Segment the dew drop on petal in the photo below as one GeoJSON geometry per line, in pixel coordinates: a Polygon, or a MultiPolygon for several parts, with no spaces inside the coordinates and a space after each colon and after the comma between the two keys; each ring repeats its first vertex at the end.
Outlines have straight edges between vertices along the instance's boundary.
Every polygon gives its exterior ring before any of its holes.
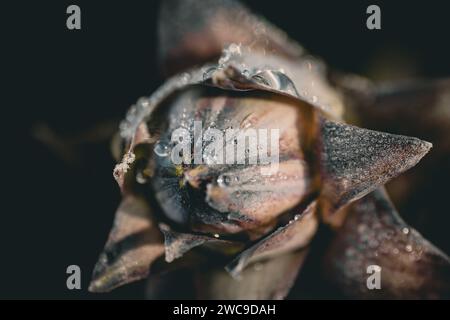
{"type": "Polygon", "coordinates": [[[154,149],[155,154],[156,154],[160,157],[167,157],[169,154],[169,149],[167,145],[159,141],[158,141],[155,146],[154,149]]]}
{"type": "Polygon", "coordinates": [[[230,181],[230,177],[226,175],[221,175],[217,178],[217,182],[220,187],[225,187],[229,185],[230,181]]]}
{"type": "Polygon", "coordinates": [[[203,80],[209,79],[217,69],[216,67],[212,67],[208,69],[203,73],[203,80]]]}
{"type": "Polygon", "coordinates": [[[259,271],[263,269],[263,267],[261,263],[255,263],[254,267],[253,267],[255,271],[259,271]]]}
{"type": "Polygon", "coordinates": [[[148,178],[143,172],[139,171],[136,175],[136,181],[140,184],[144,184],[148,182],[148,178]]]}

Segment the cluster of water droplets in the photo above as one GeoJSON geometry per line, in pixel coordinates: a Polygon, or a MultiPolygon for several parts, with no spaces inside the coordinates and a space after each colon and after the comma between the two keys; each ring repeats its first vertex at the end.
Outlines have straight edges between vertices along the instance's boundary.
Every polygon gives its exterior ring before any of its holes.
{"type": "Polygon", "coordinates": [[[230,186],[235,183],[238,183],[240,179],[239,176],[235,175],[222,174],[217,178],[217,182],[218,186],[222,187],[226,187],[230,186]]]}
{"type": "Polygon", "coordinates": [[[170,149],[168,144],[162,141],[157,141],[157,142],[154,147],[154,149],[153,149],[155,154],[160,157],[165,157],[169,156],[170,152],[170,149]]]}
{"type": "Polygon", "coordinates": [[[288,224],[290,225],[295,222],[299,220],[300,220],[300,219],[302,215],[301,214],[298,214],[294,215],[293,219],[289,220],[288,224]]]}
{"type": "Polygon", "coordinates": [[[162,85],[148,98],[144,97],[139,99],[137,103],[131,106],[126,115],[125,119],[121,122],[119,126],[121,137],[128,140],[133,137],[140,123],[148,119],[156,107],[158,105],[171,94],[177,90],[184,87],[189,84],[194,83],[200,83],[203,79],[203,72],[200,70],[190,70],[192,71],[182,73],[174,76],[169,79],[162,85]]]}
{"type": "Polygon", "coordinates": [[[217,65],[219,66],[207,69],[204,73],[204,79],[212,77],[215,72],[225,69],[230,66],[239,71],[240,75],[254,83],[274,89],[305,100],[315,104],[320,104],[319,94],[320,88],[317,87],[316,82],[317,73],[319,72],[320,66],[312,57],[298,63],[296,72],[301,75],[300,80],[302,87],[300,91],[297,90],[296,86],[285,70],[282,66],[282,60],[268,56],[260,57],[260,53],[254,52],[248,47],[236,44],[232,44],[224,49],[217,65]],[[302,79],[308,79],[311,78],[311,81],[305,81],[302,79]]]}

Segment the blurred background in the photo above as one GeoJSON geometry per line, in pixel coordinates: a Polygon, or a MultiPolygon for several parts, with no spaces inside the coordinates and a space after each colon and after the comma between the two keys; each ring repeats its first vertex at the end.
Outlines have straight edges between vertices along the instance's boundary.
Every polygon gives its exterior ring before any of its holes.
{"type": "MultiPolygon", "coordinates": [[[[104,295],[89,294],[87,288],[93,267],[106,240],[121,195],[112,175],[114,163],[109,148],[110,137],[129,106],[142,96],[151,94],[162,82],[156,58],[156,26],[159,1],[63,1],[19,1],[2,10],[2,51],[6,80],[2,90],[7,99],[2,109],[8,111],[3,119],[6,124],[3,175],[5,179],[3,198],[5,205],[1,213],[1,231],[0,298],[143,298],[143,282],[133,284],[104,295]],[[71,4],[79,4],[82,14],[82,30],[70,32],[66,27],[66,7],[71,4]],[[66,267],[72,264],[80,265],[82,272],[82,290],[69,291],[66,287],[66,267]]],[[[450,48],[448,41],[450,11],[445,6],[445,1],[289,1],[264,1],[248,0],[243,2],[282,29],[313,54],[323,58],[329,66],[341,71],[360,74],[377,81],[416,78],[428,79],[450,77],[450,48]],[[366,9],[369,4],[379,4],[382,14],[382,30],[371,31],[366,28],[366,9]]],[[[448,204],[450,162],[447,155],[435,162],[424,160],[428,184],[416,189],[410,198],[392,195],[403,218],[448,254],[450,250],[450,237],[447,230],[450,220],[448,204]]],[[[398,118],[399,127],[390,124],[384,131],[404,134],[398,118]]],[[[433,140],[425,135],[419,138],[433,140]]]]}

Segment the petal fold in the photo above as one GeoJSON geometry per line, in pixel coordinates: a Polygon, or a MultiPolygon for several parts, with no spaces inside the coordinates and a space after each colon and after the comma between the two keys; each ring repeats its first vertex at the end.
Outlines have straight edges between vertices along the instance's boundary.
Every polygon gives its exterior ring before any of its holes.
{"type": "Polygon", "coordinates": [[[324,268],[327,278],[347,296],[353,298],[395,298],[416,299],[423,298],[430,299],[450,297],[450,258],[430,243],[419,233],[408,225],[402,220],[382,189],[379,189],[354,203],[349,209],[349,213],[344,225],[338,232],[324,259],[324,268]],[[369,290],[366,283],[370,274],[366,271],[371,264],[380,270],[380,290],[369,290]]]}
{"type": "Polygon", "coordinates": [[[89,291],[94,292],[107,292],[122,285],[148,277],[150,265],[165,252],[161,234],[153,220],[150,209],[147,204],[143,199],[128,195],[123,200],[116,213],[114,224],[104,249],[100,256],[98,261],[94,268],[91,283],[89,287],[89,291]]]}

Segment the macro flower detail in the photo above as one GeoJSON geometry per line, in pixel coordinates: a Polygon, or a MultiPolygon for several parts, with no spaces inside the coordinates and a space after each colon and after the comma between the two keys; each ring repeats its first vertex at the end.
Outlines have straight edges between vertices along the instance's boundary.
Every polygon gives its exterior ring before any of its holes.
{"type": "Polygon", "coordinates": [[[400,219],[383,186],[390,180],[416,165],[431,149],[431,143],[416,138],[365,129],[345,123],[349,101],[371,101],[366,96],[330,79],[325,65],[287,37],[284,33],[264,20],[253,15],[239,3],[224,0],[190,1],[169,0],[162,3],[159,28],[161,65],[169,79],[149,97],[142,98],[131,108],[120,126],[121,144],[115,146],[116,154],[120,154],[114,175],[123,197],[107,242],[94,269],[90,291],[104,292],[133,281],[148,278],[148,297],[157,299],[169,293],[177,297],[177,279],[182,279],[190,289],[188,297],[216,299],[283,299],[289,294],[310,254],[312,242],[322,225],[331,231],[332,237],[321,262],[325,279],[349,297],[364,298],[408,297],[447,298],[450,292],[450,259],[400,219]],[[194,139],[182,157],[186,162],[175,164],[170,157],[174,148],[173,134],[178,128],[193,132],[198,121],[205,128],[224,132],[223,142],[237,143],[236,135],[227,136],[227,130],[279,130],[277,171],[269,172],[270,163],[251,162],[251,150],[233,153],[238,161],[228,163],[220,160],[211,140],[200,145],[200,160],[192,150],[199,142],[194,139]],[[368,265],[378,265],[383,269],[382,291],[372,291],[366,287],[366,270],[368,265]]]}

